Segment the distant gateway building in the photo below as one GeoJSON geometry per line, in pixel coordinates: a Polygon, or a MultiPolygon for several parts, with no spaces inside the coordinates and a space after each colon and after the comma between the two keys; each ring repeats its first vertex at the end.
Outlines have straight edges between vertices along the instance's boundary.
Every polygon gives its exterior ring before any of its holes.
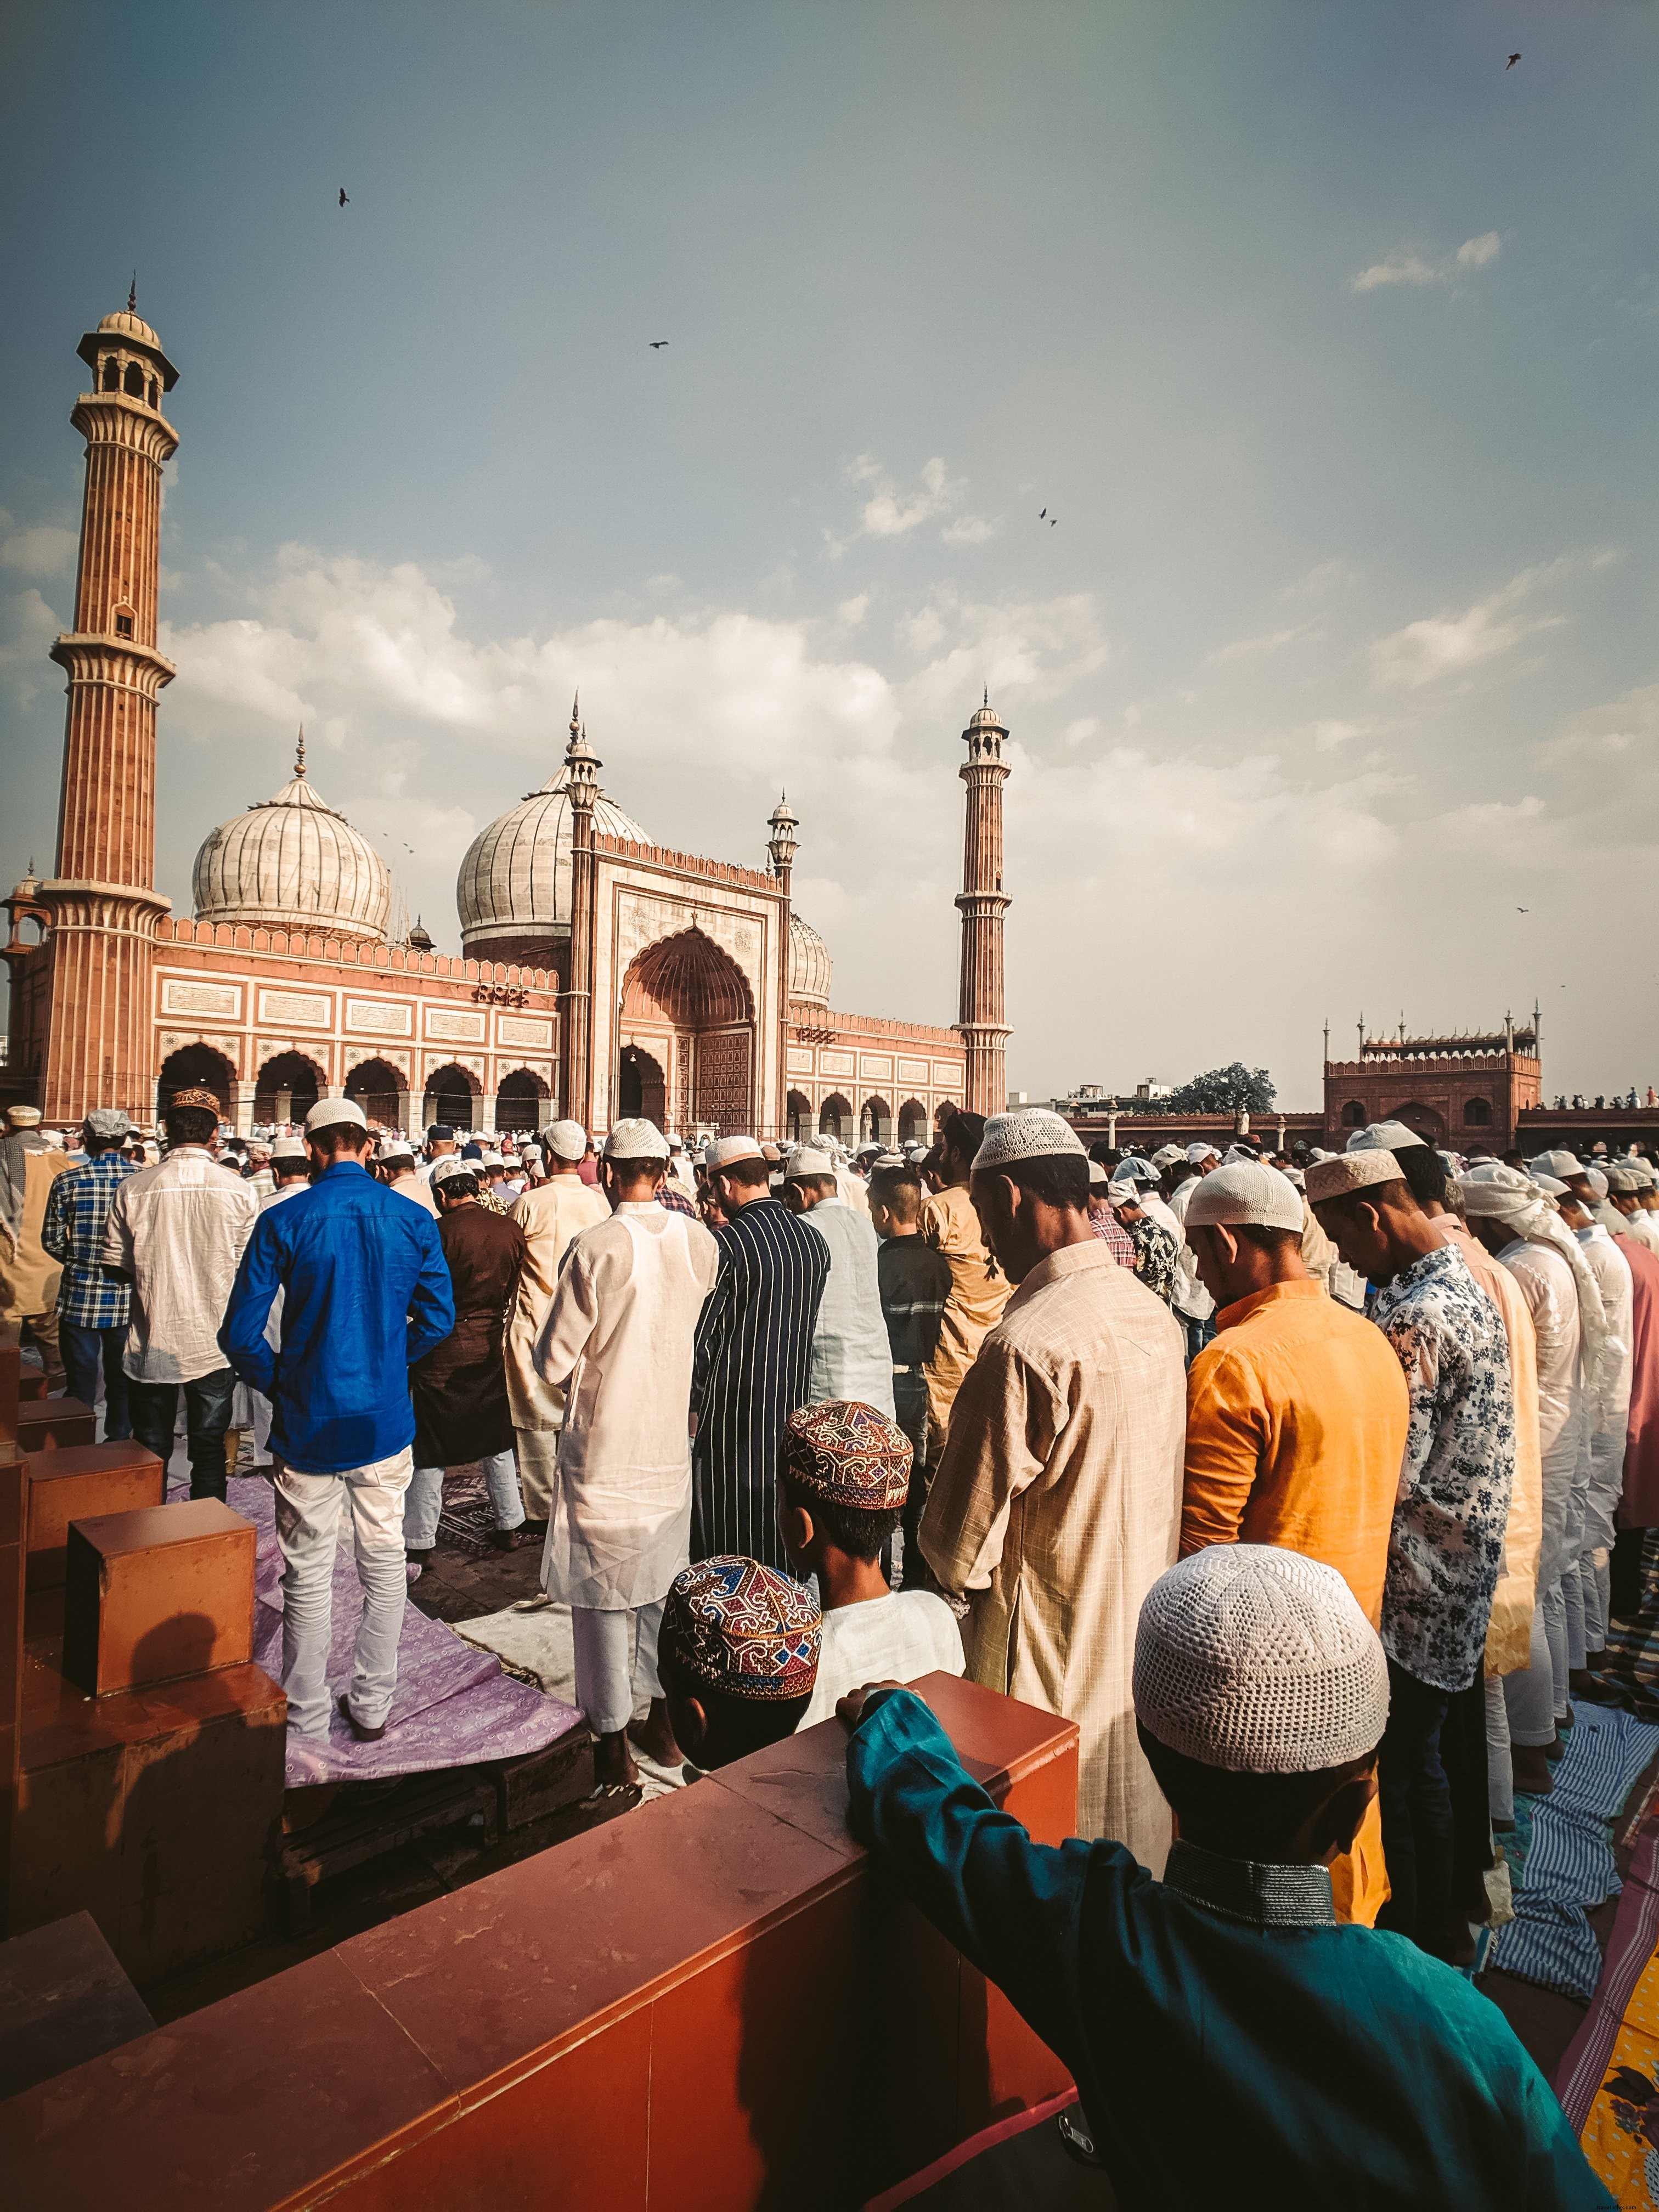
{"type": "Polygon", "coordinates": [[[463,859],[456,890],[465,957],[439,956],[421,928],[391,944],[391,879],[383,858],[314,788],[301,738],[292,780],[206,836],[194,864],[194,919],[176,919],[155,887],[155,702],[176,671],[156,650],[162,469],[179,443],[160,406],[178,374],[131,301],[80,341],[93,380],[70,418],[88,444],[74,629],[52,647],[70,694],[55,873],[19,884],[9,899],[10,1047],[0,1100],[31,1099],[57,1124],[112,1103],[146,1123],[175,1089],[206,1084],[237,1127],[300,1116],[318,1096],[350,1096],[381,1123],[531,1129],[568,1113],[600,1133],[621,1116],[643,1114],[666,1128],[909,1139],[963,1103],[988,1113],[1004,1103],[1002,726],[987,700],[969,721],[959,1018],[951,1029],[832,1012],[830,951],[790,904],[797,822],[784,799],[772,813],[765,871],[665,849],[599,787],[599,762],[574,708],[563,758],[546,781],[481,831],[463,859]]]}

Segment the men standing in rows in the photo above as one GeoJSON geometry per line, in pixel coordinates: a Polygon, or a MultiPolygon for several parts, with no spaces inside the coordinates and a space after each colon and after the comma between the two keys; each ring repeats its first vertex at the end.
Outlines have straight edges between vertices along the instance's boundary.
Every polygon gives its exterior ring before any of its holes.
{"type": "Polygon", "coordinates": [[[424,1162],[417,1167],[417,1173],[425,1180],[429,1181],[432,1168],[440,1158],[456,1155],[458,1149],[455,1130],[451,1125],[435,1124],[429,1127],[427,1132],[424,1162]]]}
{"type": "Polygon", "coordinates": [[[565,1395],[562,1387],[547,1382],[538,1368],[535,1354],[566,1252],[577,1234],[610,1218],[610,1206],[600,1191],[584,1182],[580,1170],[587,1148],[587,1134],[580,1123],[569,1119],[556,1121],[543,1133],[548,1179],[520,1194],[511,1215],[525,1237],[524,1257],[507,1337],[506,1371],[527,1534],[544,1536],[550,1513],[565,1395]]]}
{"type": "Polygon", "coordinates": [[[410,1369],[410,1383],[416,1418],[413,1470],[404,1505],[404,1535],[406,1559],[419,1571],[428,1565],[435,1544],[447,1468],[480,1460],[494,1522],[488,1540],[498,1550],[513,1551],[525,1516],[514,1453],[514,1434],[503,1356],[507,1322],[526,1245],[519,1225],[478,1204],[479,1180],[463,1160],[441,1160],[434,1164],[432,1186],[439,1209],[439,1235],[451,1281],[455,1321],[451,1333],[410,1369]]]}
{"type": "MultiPolygon", "coordinates": [[[[1214,1334],[1215,1302],[1198,1276],[1194,1257],[1184,1241],[1177,1257],[1176,1278],[1171,1309],[1184,1330],[1188,1364],[1214,1334]]],[[[1167,1197],[1170,1209],[1184,1231],[1185,1215],[1202,1180],[1219,1166],[1219,1158],[1213,1146],[1198,1141],[1187,1148],[1186,1161],[1189,1172],[1176,1183],[1167,1197]]]]}
{"type": "Polygon", "coordinates": [[[128,1116],[119,1109],[99,1108],[88,1114],[81,1131],[87,1163],[54,1178],[50,1186],[40,1229],[45,1252],[63,1266],[58,1303],[58,1340],[69,1394],[90,1407],[95,1401],[100,1371],[105,1391],[105,1440],[127,1439],[132,1435],[128,1386],[122,1359],[131,1315],[131,1290],[125,1282],[104,1272],[101,1257],[111,1204],[120,1184],[135,1170],[122,1150],[131,1129],[128,1116]]]}
{"type": "Polygon", "coordinates": [[[239,1264],[258,1212],[258,1200],[246,1183],[226,1172],[216,1159],[220,1103],[207,1089],[187,1088],[174,1094],[163,1115],[169,1150],[163,1162],[120,1182],[111,1201],[100,1261],[132,1286],[130,1322],[123,1358],[134,1437],[167,1464],[171,1458],[179,1395],[183,1391],[192,1498],[226,1497],[225,1433],[229,1425],[235,1378],[220,1342],[220,1329],[239,1264]]]}
{"type": "MultiPolygon", "coordinates": [[[[1328,1297],[1302,1261],[1303,1200],[1285,1176],[1266,1164],[1225,1164],[1197,1185],[1185,1219],[1200,1279],[1216,1301],[1216,1334],[1189,1367],[1181,1547],[1182,1557],[1216,1543],[1270,1545],[1302,1553],[1339,1571],[1374,1627],[1381,1619],[1390,1534],[1407,1434],[1410,1400],[1397,1357],[1379,1329],[1328,1297]]],[[[1333,1877],[1339,1917],[1372,1925],[1386,1894],[1380,1822],[1373,1805],[1333,1877]]]]}
{"type": "Polygon", "coordinates": [[[0,1345],[20,1346],[25,1328],[40,1351],[50,1394],[64,1389],[64,1373],[59,1346],[58,1310],[60,1269],[40,1240],[48,1194],[55,1180],[70,1169],[66,1155],[48,1144],[40,1129],[40,1110],[21,1103],[6,1109],[7,1133],[0,1143],[0,1345]]]}
{"type": "Polygon", "coordinates": [[[951,1272],[945,1255],[924,1242],[919,1231],[923,1194],[920,1176],[912,1166],[877,1164],[872,1170],[869,1193],[872,1224],[881,1241],[878,1256],[878,1280],[891,1362],[895,1420],[910,1440],[913,1452],[907,1501],[902,1508],[903,1578],[906,1589],[927,1589],[933,1579],[918,1541],[918,1528],[927,1492],[927,1451],[928,1414],[926,1369],[936,1349],[945,1308],[952,1287],[951,1272]]]}
{"type": "Polygon", "coordinates": [[[1514,1417],[1507,1346],[1495,1307],[1419,1209],[1393,1152],[1376,1148],[1316,1162],[1307,1170],[1307,1194],[1346,1262],[1380,1287],[1373,1316],[1399,1358],[1411,1399],[1407,1439],[1394,1517],[1380,1632],[1388,1656],[1392,1703],[1379,1760],[1382,1841],[1393,1894],[1377,1922],[1443,1958],[1456,1948],[1452,1803],[1439,1744],[1450,1700],[1472,1686],[1481,1669],[1492,1595],[1501,1569],[1514,1467],[1514,1417]]]}
{"type": "Polygon", "coordinates": [[[271,1399],[276,1537],[283,1561],[283,1680],[291,1729],[303,1736],[326,1736],[331,1711],[327,1678],[334,1559],[342,1508],[349,1504],[358,1575],[364,1593],[349,1690],[339,1708],[359,1741],[384,1735],[397,1684],[398,1640],[407,1596],[403,1522],[415,1426],[407,1371],[452,1330],[455,1316],[448,1271],[434,1222],[367,1173],[371,1140],[361,1108],[338,1097],[318,1102],[306,1117],[306,1138],[317,1181],[265,1211],[256,1224],[236,1278],[220,1339],[238,1375],[271,1399]],[[265,1332],[279,1290],[283,1295],[281,1358],[274,1356],[265,1332]]]}
{"type": "Polygon", "coordinates": [[[1001,1316],[1012,1287],[988,1247],[969,1189],[972,1161],[984,1137],[984,1116],[960,1111],[947,1120],[939,1141],[940,1188],[923,1201],[921,1215],[921,1237],[948,1261],[952,1279],[936,1347],[926,1370],[929,1407],[928,1466],[935,1467],[944,1447],[955,1398],[986,1336],[1001,1316]]]}
{"type": "Polygon", "coordinates": [[[428,1183],[418,1175],[411,1141],[398,1136],[381,1139],[375,1156],[380,1178],[386,1187],[422,1207],[434,1221],[438,1217],[438,1210],[428,1183]]]}
{"type": "Polygon", "coordinates": [[[1610,1572],[1608,1618],[1635,1620],[1644,1610],[1642,1563],[1647,1530],[1659,1523],[1659,1257],[1630,1234],[1625,1208],[1637,1195],[1623,1183],[1627,1169],[1611,1170],[1610,1190],[1620,1225],[1612,1237],[1631,1269],[1632,1294],[1631,1334],[1632,1385],[1627,1419],[1622,1486],[1610,1572]]]}
{"type": "Polygon", "coordinates": [[[718,1278],[697,1328],[692,1403],[695,1431],[691,1556],[740,1555],[787,1571],[777,1519],[776,1482],[785,1421],[796,1407],[808,1401],[812,1340],[830,1261],[826,1241],[769,1193],[769,1165],[755,1138],[739,1135],[720,1139],[705,1153],[705,1170],[727,1224],[715,1232],[720,1262],[718,1278]]]}
{"type": "Polygon", "coordinates": [[[821,1237],[829,1251],[830,1266],[814,1328],[805,1403],[833,1399],[860,1401],[890,1417],[894,1410],[892,1362],[880,1298],[877,1236],[867,1211],[855,1212],[838,1193],[834,1164],[826,1153],[802,1146],[793,1154],[785,1170],[783,1202],[821,1237]]]}
{"type": "Polygon", "coordinates": [[[549,1597],[572,1606],[577,1699],[595,1736],[595,1781],[601,1792],[632,1792],[638,1780],[628,1740],[637,1695],[650,1699],[650,1715],[636,1739],[647,1755],[669,1765],[679,1761],[655,1661],[664,1599],[687,1559],[693,1504],[688,1423],[697,1323],[723,1265],[716,1239],[699,1223],[655,1202],[669,1160],[667,1143],[650,1121],[629,1118],[615,1124],[606,1139],[601,1170],[611,1216],[575,1236],[558,1279],[535,1355],[543,1380],[566,1391],[552,1512],[544,1557],[543,1582],[549,1597]]]}
{"type": "Polygon", "coordinates": [[[1569,1606],[1569,1690],[1573,1695],[1589,1692],[1592,1665],[1604,1652],[1607,1620],[1608,1573],[1620,1499],[1632,1384],[1633,1278],[1629,1257],[1573,1191],[1564,1187],[1553,1193],[1564,1226],[1577,1239],[1587,1266],[1597,1282],[1613,1351],[1591,1428],[1583,1545],[1577,1564],[1578,1599],[1583,1618],[1583,1653],[1572,1650],[1573,1611],[1569,1606]]]}
{"type": "Polygon", "coordinates": [[[1185,1387],[1182,1334],[1168,1311],[1092,1235],[1086,1210],[1089,1158],[1060,1115],[1035,1109],[991,1116],[971,1168],[970,1197],[988,1244],[1014,1290],[957,1395],[944,1456],[934,1476],[920,1530],[921,1545],[945,1590],[969,1602],[963,1632],[969,1675],[979,1683],[1075,1720],[1080,1729],[1079,1833],[1120,1838],[1156,1875],[1170,1843],[1170,1817],[1136,1737],[1129,1691],[1134,1627],[1142,1598],[1176,1557],[1181,1512],[1185,1387]]]}

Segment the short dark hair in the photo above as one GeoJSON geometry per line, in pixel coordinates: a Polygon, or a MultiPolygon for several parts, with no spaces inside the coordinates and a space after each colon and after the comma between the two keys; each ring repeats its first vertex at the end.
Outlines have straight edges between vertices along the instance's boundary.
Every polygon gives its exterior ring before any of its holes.
{"type": "Polygon", "coordinates": [[[1001,1175],[1038,1200],[1054,1206],[1081,1212],[1086,1210],[1089,1194],[1089,1160],[1080,1153],[1045,1154],[1000,1164],[993,1172],[1001,1175]]]}
{"type": "Polygon", "coordinates": [[[717,1751],[720,1765],[728,1764],[781,1742],[794,1733],[811,1702],[811,1692],[794,1699],[757,1698],[732,1696],[682,1672],[683,1692],[702,1705],[708,1719],[708,1742],[703,1747],[704,1753],[717,1751]]]}
{"type": "Polygon", "coordinates": [[[447,1196],[466,1197],[476,1197],[479,1188],[478,1179],[476,1175],[465,1171],[447,1176],[434,1187],[434,1194],[441,1199],[447,1196]]]}
{"type": "Polygon", "coordinates": [[[1425,1143],[1401,1148],[1395,1155],[1406,1181],[1419,1202],[1443,1204],[1449,1176],[1437,1151],[1425,1143]]]}
{"type": "Polygon", "coordinates": [[[758,1188],[769,1182],[772,1165],[763,1158],[755,1158],[750,1155],[713,1167],[708,1172],[713,1176],[723,1176],[744,1188],[758,1188]]]}
{"type": "Polygon", "coordinates": [[[831,1501],[804,1491],[781,1469],[779,1475],[787,1504],[800,1507],[810,1514],[818,1532],[834,1547],[866,1564],[874,1563],[901,1521],[903,1506],[874,1510],[831,1501]]]}
{"type": "Polygon", "coordinates": [[[914,1220],[919,1213],[924,1191],[920,1176],[913,1167],[879,1167],[872,1170],[868,1192],[872,1203],[879,1204],[903,1221],[914,1220]]]}
{"type": "Polygon", "coordinates": [[[970,1164],[983,1142],[986,1123],[986,1116],[966,1109],[959,1109],[946,1121],[940,1133],[941,1152],[948,1152],[970,1164]]]}
{"type": "Polygon", "coordinates": [[[1259,1224],[1226,1224],[1231,1235],[1249,1243],[1266,1253],[1281,1255],[1300,1248],[1302,1231],[1259,1224]]]}
{"type": "Polygon", "coordinates": [[[358,1156],[372,1139],[366,1127],[347,1118],[337,1121],[325,1123],[316,1130],[307,1131],[306,1141],[326,1159],[336,1159],[344,1152],[358,1156]]]}
{"type": "Polygon", "coordinates": [[[668,1162],[661,1158],[631,1156],[627,1157],[608,1156],[605,1164],[619,1179],[629,1181],[657,1176],[666,1172],[668,1162]]]}
{"type": "Polygon", "coordinates": [[[1291,1838],[1310,1810],[1340,1782],[1346,1770],[1336,1768],[1305,1772],[1269,1774],[1231,1771],[1208,1765],[1167,1747],[1139,1722],[1136,1730],[1164,1796],[1194,1829],[1224,1827],[1234,1833],[1244,1850],[1270,1852],[1274,1844],[1291,1838]]]}
{"type": "Polygon", "coordinates": [[[169,1105],[164,1111],[163,1119],[169,1146],[207,1145],[217,1132],[220,1120],[216,1109],[194,1106],[179,1107],[169,1105]]]}
{"type": "Polygon", "coordinates": [[[307,1158],[285,1155],[271,1160],[270,1164],[275,1181],[284,1182],[309,1176],[312,1166],[307,1158]]]}

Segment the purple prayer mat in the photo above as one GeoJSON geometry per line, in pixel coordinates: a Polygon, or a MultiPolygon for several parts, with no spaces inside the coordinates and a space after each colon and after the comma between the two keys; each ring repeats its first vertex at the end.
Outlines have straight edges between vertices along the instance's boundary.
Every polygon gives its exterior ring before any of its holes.
{"type": "MultiPolygon", "coordinates": [[[[358,1743],[337,1709],[337,1698],[349,1686],[355,1638],[362,1605],[347,1514],[343,1514],[334,1567],[329,1678],[332,1715],[327,1740],[288,1735],[286,1782],[289,1788],[326,1781],[375,1779],[527,1754],[549,1745],[582,1723],[577,1710],[505,1674],[495,1656],[473,1646],[410,1603],[406,1608],[398,1647],[398,1680],[386,1735],[376,1743],[358,1743]]],[[[277,1681],[282,1671],[282,1563],[275,1536],[273,1488],[263,1477],[231,1480],[228,1503],[256,1525],[257,1539],[254,1661],[277,1681]]]]}

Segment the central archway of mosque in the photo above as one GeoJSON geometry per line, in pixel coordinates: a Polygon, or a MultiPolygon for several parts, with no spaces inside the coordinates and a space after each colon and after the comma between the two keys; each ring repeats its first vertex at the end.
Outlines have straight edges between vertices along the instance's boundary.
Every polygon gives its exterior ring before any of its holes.
{"type": "Polygon", "coordinates": [[[655,1121],[651,1106],[659,1099],[669,1125],[678,1131],[697,1126],[726,1133],[749,1132],[755,1124],[756,1020],[753,997],[747,978],[731,956],[694,925],[647,948],[629,966],[623,986],[617,1096],[623,1110],[637,1097],[637,1111],[655,1121]]]}

